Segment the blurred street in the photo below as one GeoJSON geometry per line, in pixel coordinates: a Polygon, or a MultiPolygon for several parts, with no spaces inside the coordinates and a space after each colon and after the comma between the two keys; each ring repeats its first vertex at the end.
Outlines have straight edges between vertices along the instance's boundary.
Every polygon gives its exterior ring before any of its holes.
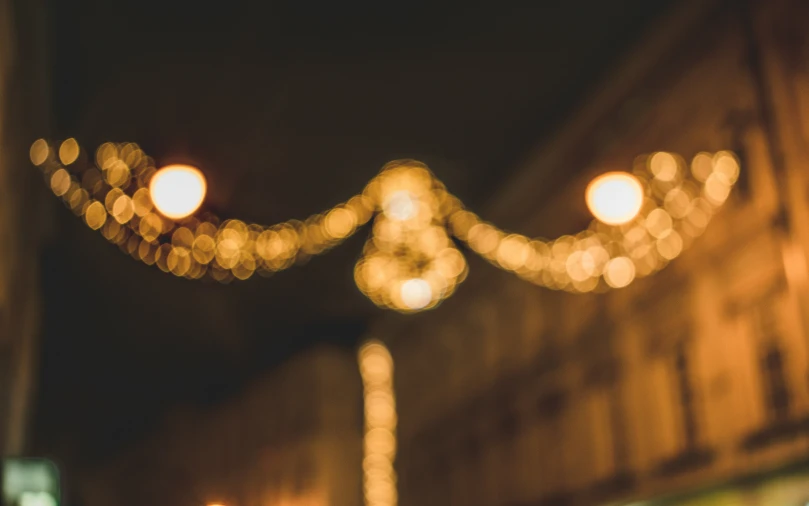
{"type": "Polygon", "coordinates": [[[527,506],[804,506],[809,503],[809,181],[809,6],[798,0],[620,0],[616,2],[252,2],[0,0],[0,434],[2,503],[11,506],[527,506]]]}

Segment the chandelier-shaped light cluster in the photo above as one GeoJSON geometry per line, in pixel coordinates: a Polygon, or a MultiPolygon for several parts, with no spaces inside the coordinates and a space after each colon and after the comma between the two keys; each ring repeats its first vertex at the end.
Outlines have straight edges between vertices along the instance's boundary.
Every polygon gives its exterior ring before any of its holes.
{"type": "Polygon", "coordinates": [[[416,311],[431,307],[450,295],[464,278],[467,271],[466,261],[449,236],[445,224],[448,213],[460,208],[457,200],[450,197],[443,186],[432,175],[423,164],[413,161],[398,161],[387,164],[380,173],[366,188],[364,195],[379,205],[381,212],[377,214],[371,236],[365,246],[362,257],[355,267],[355,279],[358,286],[370,299],[378,305],[404,311],[416,311]]]}
{"type": "Polygon", "coordinates": [[[205,179],[200,170],[185,165],[160,168],[135,143],[103,143],[91,157],[71,138],[55,146],[40,138],[30,148],[31,161],[41,168],[52,191],[93,229],[134,258],[176,276],[194,279],[209,277],[221,282],[273,274],[340,244],[375,216],[372,231],[354,271],[357,286],[377,305],[407,313],[431,308],[452,294],[467,275],[468,266],[451,235],[495,265],[544,287],[580,292],[622,287],[665,266],[705,229],[713,213],[724,203],[739,175],[739,164],[731,152],[699,153],[688,164],[677,155],[661,152],[639,159],[632,173],[610,173],[595,179],[588,189],[587,202],[596,218],[584,232],[548,241],[507,233],[467,210],[420,161],[404,160],[388,163],[360,194],[333,208],[305,219],[266,226],[233,219],[224,221],[204,209],[205,179]]]}

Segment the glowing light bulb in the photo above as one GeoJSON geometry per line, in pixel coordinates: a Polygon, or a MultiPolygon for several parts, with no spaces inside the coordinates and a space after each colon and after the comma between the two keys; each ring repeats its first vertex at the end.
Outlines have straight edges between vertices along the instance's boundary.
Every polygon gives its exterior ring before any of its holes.
{"type": "Polygon", "coordinates": [[[384,211],[385,215],[392,219],[399,221],[405,221],[413,218],[417,215],[418,205],[417,200],[408,190],[400,190],[391,194],[384,206],[384,211]]]}
{"type": "Polygon", "coordinates": [[[401,295],[402,301],[407,308],[414,310],[423,309],[432,301],[432,289],[430,285],[426,280],[419,278],[414,278],[404,282],[401,287],[401,295]]]}
{"type": "Polygon", "coordinates": [[[642,207],[644,194],[643,189],[638,179],[630,174],[622,172],[609,172],[601,175],[594,179],[588,186],[585,194],[587,206],[596,219],[608,225],[618,225],[630,222],[637,216],[642,207]]]}
{"type": "Polygon", "coordinates": [[[202,173],[196,168],[186,165],[169,165],[156,172],[150,182],[149,188],[152,201],[159,212],[170,219],[178,219],[186,217],[194,213],[203,202],[207,187],[206,181],[202,173]]]}
{"type": "Polygon", "coordinates": [[[608,285],[614,288],[621,288],[630,284],[635,278],[636,272],[634,264],[628,257],[618,257],[609,261],[605,267],[604,278],[608,285]]]}

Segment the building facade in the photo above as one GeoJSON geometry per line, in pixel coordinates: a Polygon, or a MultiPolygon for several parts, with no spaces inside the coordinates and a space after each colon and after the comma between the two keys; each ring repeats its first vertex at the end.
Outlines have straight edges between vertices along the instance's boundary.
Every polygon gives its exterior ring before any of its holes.
{"type": "Polygon", "coordinates": [[[361,387],[355,356],[343,350],[321,348],[297,357],[268,376],[254,383],[234,400],[207,410],[188,410],[176,413],[148,439],[91,475],[81,476],[76,483],[83,488],[78,492],[88,506],[135,505],[154,503],[188,506],[215,504],[246,506],[264,506],[268,504],[288,506],[354,506],[361,503],[362,420],[361,387]]]}
{"type": "Polygon", "coordinates": [[[45,196],[39,188],[41,184],[26,163],[28,145],[35,132],[47,128],[47,105],[44,72],[42,27],[44,19],[39,1],[23,2],[0,0],[0,452],[4,455],[22,455],[28,444],[27,430],[35,385],[40,317],[38,255],[47,217],[45,196]]]}
{"type": "MultiPolygon", "coordinates": [[[[809,40],[803,28],[809,20],[809,10],[803,1],[781,0],[742,2],[685,2],[649,31],[646,39],[556,136],[539,148],[481,215],[501,227],[546,238],[578,231],[588,220],[582,201],[586,181],[602,171],[631,169],[635,156],[656,151],[677,152],[688,160],[701,151],[734,150],[742,164],[743,174],[729,202],[689,250],[659,273],[610,293],[577,295],[543,289],[474,259],[466,284],[437,310],[414,316],[387,316],[376,322],[372,335],[388,342],[396,365],[395,381],[399,411],[399,489],[402,506],[572,506],[655,499],[803,463],[809,455],[809,297],[807,258],[809,243],[809,40]]],[[[774,504],[761,495],[736,501],[726,498],[692,504],[774,504]]],[[[806,504],[801,490],[782,504],[806,504]]]]}

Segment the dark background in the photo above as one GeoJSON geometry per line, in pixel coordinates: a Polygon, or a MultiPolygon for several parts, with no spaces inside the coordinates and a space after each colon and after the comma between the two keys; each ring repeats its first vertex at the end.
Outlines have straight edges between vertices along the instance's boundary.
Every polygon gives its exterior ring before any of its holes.
{"type": "MultiPolygon", "coordinates": [[[[136,141],[159,162],[182,160],[199,165],[209,180],[208,206],[222,216],[267,223],[308,216],[356,194],[387,160],[405,157],[421,159],[472,208],[479,209],[525,153],[575,109],[628,48],[671,3],[644,0],[513,2],[230,2],[50,0],[49,35],[53,137],[75,137],[90,151],[105,141],[136,141]]],[[[364,231],[333,252],[268,279],[256,278],[228,285],[186,281],[133,261],[55,203],[55,228],[43,259],[44,333],[35,430],[35,449],[76,467],[99,465],[142,437],[174,406],[217,403],[291,355],[315,343],[328,342],[354,347],[369,319],[380,312],[354,287],[352,269],[366,235],[364,231]]]]}

